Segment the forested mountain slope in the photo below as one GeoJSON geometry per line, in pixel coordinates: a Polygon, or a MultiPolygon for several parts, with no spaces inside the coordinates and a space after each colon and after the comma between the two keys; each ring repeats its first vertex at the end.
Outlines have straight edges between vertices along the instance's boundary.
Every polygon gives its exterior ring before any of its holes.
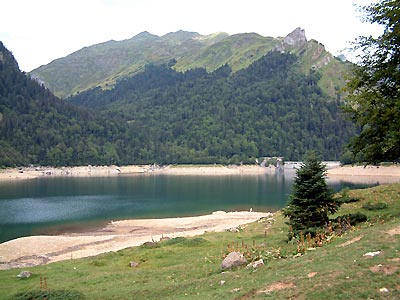
{"type": "Polygon", "coordinates": [[[280,38],[264,37],[255,33],[245,33],[230,35],[223,33],[217,33],[206,36],[197,33],[181,31],[170,33],[160,37],[146,32],[141,33],[128,40],[120,41],[110,41],[84,48],[69,55],[33,70],[29,75],[45,85],[58,96],[63,98],[97,86],[107,89],[112,88],[116,82],[134,75],[143,71],[146,64],[164,64],[173,61],[177,62],[174,67],[177,71],[185,71],[195,68],[203,68],[211,72],[227,64],[235,72],[247,67],[270,51],[275,50],[286,53],[292,53],[299,56],[303,71],[306,75],[311,68],[317,70],[321,73],[320,87],[328,94],[333,97],[340,97],[341,89],[345,83],[345,75],[348,71],[350,64],[339,61],[326,51],[323,45],[314,40],[307,41],[304,30],[298,28],[285,37],[280,38]]]}
{"type": "Polygon", "coordinates": [[[322,74],[312,69],[305,75],[300,57],[296,55],[272,51],[246,68],[233,72],[229,65],[225,65],[210,73],[206,69],[197,68],[181,72],[174,70],[174,62],[146,65],[143,71],[132,77],[122,80],[109,90],[98,88],[89,90],[67,100],[60,100],[48,90],[21,72],[11,53],[0,42],[0,166],[10,166],[34,164],[61,166],[66,165],[138,164],[145,163],[253,163],[257,157],[270,156],[283,156],[288,160],[298,160],[309,149],[319,150],[325,159],[338,159],[344,146],[355,131],[354,127],[342,119],[339,98],[327,96],[318,85],[322,74]]]}
{"type": "Polygon", "coordinates": [[[107,164],[115,162],[118,158],[115,142],[118,136],[124,134],[125,126],[111,120],[99,119],[87,110],[77,108],[63,100],[57,98],[48,90],[43,87],[20,71],[17,63],[12,55],[0,41],[0,167],[32,164],[55,165],[107,164]]]}
{"type": "Polygon", "coordinates": [[[143,72],[133,77],[122,80],[113,89],[105,91],[99,88],[83,92],[69,99],[72,103],[96,109],[105,116],[116,118],[129,125],[130,138],[128,142],[132,158],[139,162],[152,160],[167,163],[201,163],[255,161],[249,158],[265,156],[282,156],[290,160],[299,160],[308,148],[320,151],[325,159],[339,159],[343,147],[355,131],[354,127],[343,120],[339,99],[328,96],[318,85],[322,75],[317,71],[311,70],[305,75],[301,59],[296,55],[272,51],[247,67],[234,73],[229,66],[225,65],[211,73],[201,68],[180,72],[175,71],[168,65],[147,65],[143,72]]]}

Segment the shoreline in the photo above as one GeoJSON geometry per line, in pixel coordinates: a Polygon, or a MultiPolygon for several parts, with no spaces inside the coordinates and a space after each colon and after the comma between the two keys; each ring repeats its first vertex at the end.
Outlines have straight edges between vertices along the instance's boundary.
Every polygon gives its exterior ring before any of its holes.
{"type": "MultiPolygon", "coordinates": [[[[227,166],[223,165],[170,165],[166,166],[148,165],[106,166],[92,166],[69,167],[38,167],[10,168],[0,170],[0,182],[6,181],[23,180],[38,178],[65,177],[104,177],[123,176],[146,175],[203,176],[225,176],[230,175],[235,176],[239,175],[246,176],[270,175],[275,174],[275,167],[261,167],[257,165],[245,165],[241,166],[231,165],[227,166]]],[[[384,182],[396,182],[400,181],[400,165],[391,165],[387,166],[336,166],[328,168],[327,173],[328,179],[337,180],[345,179],[357,180],[362,178],[374,181],[378,177],[385,178],[384,182]]],[[[295,176],[295,168],[285,167],[283,174],[295,176]]]]}
{"type": "Polygon", "coordinates": [[[238,227],[257,221],[264,218],[272,219],[273,214],[266,212],[250,212],[246,211],[236,212],[229,212],[219,211],[211,214],[193,217],[184,217],[157,219],[135,219],[110,222],[106,226],[94,231],[67,234],[52,236],[32,236],[19,238],[9,241],[0,244],[0,270],[16,268],[25,268],[59,261],[93,256],[108,252],[113,252],[127,248],[141,245],[147,242],[157,242],[167,238],[198,236],[208,232],[236,231],[238,227]]]}
{"type": "Polygon", "coordinates": [[[227,166],[221,165],[175,165],[161,166],[151,165],[103,166],[92,166],[67,167],[37,167],[9,168],[0,170],[0,181],[32,179],[37,178],[62,177],[96,177],[129,176],[143,174],[182,175],[191,175],[195,176],[199,175],[210,176],[241,175],[254,175],[275,174],[275,167],[262,167],[255,165],[247,165],[239,166],[231,165],[227,166]]]}

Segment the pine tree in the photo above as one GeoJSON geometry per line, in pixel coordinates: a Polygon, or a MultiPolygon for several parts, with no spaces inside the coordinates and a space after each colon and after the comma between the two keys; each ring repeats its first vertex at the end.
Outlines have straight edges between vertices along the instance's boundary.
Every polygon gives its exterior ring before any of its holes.
{"type": "Polygon", "coordinates": [[[293,191],[289,199],[287,207],[283,209],[284,216],[290,220],[286,223],[291,227],[291,233],[288,234],[291,239],[293,235],[297,235],[301,232],[305,234],[309,233],[314,234],[320,228],[326,225],[329,221],[328,214],[334,213],[338,208],[338,203],[334,201],[332,192],[328,187],[326,183],[326,168],[315,152],[310,152],[306,154],[305,159],[302,165],[296,172],[296,176],[294,180],[293,191]]]}

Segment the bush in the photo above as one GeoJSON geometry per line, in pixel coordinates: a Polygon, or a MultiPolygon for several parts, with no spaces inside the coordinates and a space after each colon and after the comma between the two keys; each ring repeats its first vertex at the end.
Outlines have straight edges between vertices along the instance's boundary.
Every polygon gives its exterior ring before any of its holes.
{"type": "Polygon", "coordinates": [[[366,222],[368,219],[366,215],[358,212],[353,214],[348,214],[340,216],[333,220],[334,223],[338,223],[341,220],[348,220],[349,223],[353,226],[354,226],[360,223],[366,222]]]}
{"type": "Polygon", "coordinates": [[[369,202],[365,204],[361,207],[364,209],[372,211],[373,210],[380,210],[384,209],[388,207],[387,203],[383,202],[371,203],[373,202],[369,202]]]}
{"type": "Polygon", "coordinates": [[[335,198],[337,199],[335,200],[341,204],[346,203],[352,203],[360,201],[360,199],[358,198],[349,196],[349,188],[345,188],[338,194],[340,194],[339,198],[335,198]]]}
{"type": "Polygon", "coordinates": [[[18,293],[13,296],[12,296],[11,300],[67,300],[78,300],[85,299],[84,295],[81,293],[77,291],[61,290],[53,290],[49,291],[45,290],[36,290],[32,291],[29,291],[18,293]]]}

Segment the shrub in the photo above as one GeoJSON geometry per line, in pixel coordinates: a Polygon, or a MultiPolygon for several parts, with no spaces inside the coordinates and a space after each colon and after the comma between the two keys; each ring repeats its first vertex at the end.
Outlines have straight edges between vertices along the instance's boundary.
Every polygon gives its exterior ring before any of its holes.
{"type": "Polygon", "coordinates": [[[32,291],[21,292],[12,296],[11,300],[45,300],[43,299],[50,300],[78,300],[85,299],[84,295],[81,293],[77,291],[65,290],[34,290],[32,291]]]}
{"type": "Polygon", "coordinates": [[[383,202],[371,203],[373,202],[369,202],[365,204],[361,207],[364,209],[372,211],[373,210],[380,210],[384,209],[388,207],[387,203],[383,202]]]}

